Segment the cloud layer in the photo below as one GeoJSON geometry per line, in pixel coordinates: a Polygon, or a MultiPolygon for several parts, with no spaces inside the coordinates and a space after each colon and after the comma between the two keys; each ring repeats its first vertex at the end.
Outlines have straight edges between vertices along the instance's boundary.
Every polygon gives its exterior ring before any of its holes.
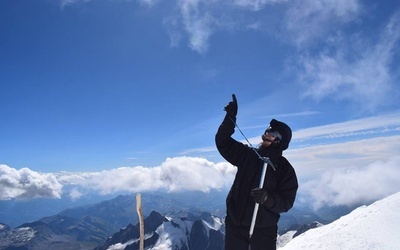
{"type": "Polygon", "coordinates": [[[305,183],[301,186],[302,194],[306,195],[308,200],[316,209],[327,205],[331,206],[336,205],[355,205],[366,202],[372,202],[397,192],[400,190],[400,157],[396,156],[383,161],[377,161],[363,167],[345,168],[332,168],[323,173],[319,178],[305,183]]]}
{"type": "Polygon", "coordinates": [[[186,190],[194,190],[208,192],[212,189],[220,189],[225,188],[230,185],[236,172],[235,168],[227,163],[213,163],[202,158],[180,157],[169,158],[159,166],[150,168],[140,166],[134,167],[125,167],[98,172],[84,173],[64,173],[58,174],[57,179],[64,185],[72,185],[80,188],[84,190],[96,191],[102,194],[107,194],[124,191],[133,192],[162,190],[170,192],[186,190]]]}
{"type": "Polygon", "coordinates": [[[60,198],[62,193],[62,186],[54,175],[50,174],[44,174],[33,171],[27,168],[23,168],[19,170],[14,169],[9,167],[5,165],[0,165],[0,199],[5,200],[17,198],[18,199],[24,199],[41,198],[45,197],[50,198],[60,198]]]}
{"type": "Polygon", "coordinates": [[[129,192],[154,191],[161,190],[169,192],[184,191],[197,191],[208,192],[213,189],[219,190],[229,187],[233,180],[234,175],[236,171],[235,167],[225,162],[219,163],[214,163],[202,158],[178,157],[176,158],[169,158],[159,166],[150,168],[141,166],[131,167],[124,167],[96,172],[91,172],[73,173],[69,172],[53,173],[39,173],[26,168],[18,170],[5,165],[0,165],[0,199],[4,200],[9,199],[58,198],[67,190],[67,195],[72,199],[76,199],[87,193],[99,193],[104,195],[122,192],[129,192]]]}
{"type": "MultiPolygon", "coordinates": [[[[141,166],[131,167],[124,167],[96,172],[82,172],[40,173],[24,168],[19,170],[11,168],[5,165],[0,165],[0,199],[4,200],[8,199],[59,198],[64,194],[74,201],[90,193],[107,194],[116,194],[120,192],[127,192],[131,193],[160,190],[169,192],[184,191],[197,191],[208,192],[212,190],[228,190],[232,183],[236,171],[235,167],[226,162],[213,163],[203,158],[181,157],[169,158],[159,166],[150,168],[141,166]]],[[[400,190],[400,159],[397,155],[400,149],[399,143],[400,135],[356,141],[307,147],[290,150],[285,155],[295,168],[300,182],[299,197],[316,208],[327,205],[350,205],[377,200],[400,190]]]]}

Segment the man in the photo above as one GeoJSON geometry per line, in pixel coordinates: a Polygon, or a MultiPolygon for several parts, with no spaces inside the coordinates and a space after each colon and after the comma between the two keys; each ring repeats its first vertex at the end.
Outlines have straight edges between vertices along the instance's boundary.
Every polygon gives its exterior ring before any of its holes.
{"type": "Polygon", "coordinates": [[[225,221],[226,226],[225,245],[225,250],[248,250],[250,245],[252,250],[276,250],[277,224],[281,213],[286,212],[293,206],[298,186],[297,178],[293,168],[286,158],[282,156],[282,152],[288,148],[292,133],[288,125],[275,119],[271,120],[270,125],[262,136],[262,142],[257,149],[250,147],[235,140],[231,136],[234,132],[238,107],[236,97],[232,94],[233,100],[224,108],[226,115],[218,130],[215,139],[218,150],[225,159],[237,168],[235,179],[226,200],[227,214],[225,221]],[[274,165],[268,164],[263,188],[258,188],[264,163],[263,157],[268,157],[274,165]],[[253,234],[249,238],[249,232],[255,204],[259,202],[259,207],[253,234]]]}

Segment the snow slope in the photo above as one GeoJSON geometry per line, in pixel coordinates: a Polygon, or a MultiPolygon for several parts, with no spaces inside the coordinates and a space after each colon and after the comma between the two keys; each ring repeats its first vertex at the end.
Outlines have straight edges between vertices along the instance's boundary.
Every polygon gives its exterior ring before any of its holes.
{"type": "Polygon", "coordinates": [[[279,250],[295,250],[304,249],[311,250],[315,249],[322,250],[353,249],[374,250],[389,250],[400,249],[400,239],[399,235],[400,229],[400,192],[399,192],[376,202],[368,206],[363,206],[356,209],[350,213],[331,223],[324,226],[309,230],[303,234],[295,238],[279,250]]]}

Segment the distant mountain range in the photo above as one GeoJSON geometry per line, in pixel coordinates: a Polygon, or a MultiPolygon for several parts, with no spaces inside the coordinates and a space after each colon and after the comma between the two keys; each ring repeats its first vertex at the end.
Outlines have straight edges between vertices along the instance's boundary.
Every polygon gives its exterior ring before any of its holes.
{"type": "MultiPolygon", "coordinates": [[[[111,246],[115,249],[136,249],[138,234],[138,218],[136,212],[135,195],[121,195],[116,198],[90,205],[67,209],[55,215],[44,217],[33,222],[25,223],[15,228],[10,227],[4,224],[0,227],[0,249],[92,249],[106,249],[111,246]]],[[[223,219],[225,212],[225,194],[206,194],[199,192],[190,193],[172,194],[148,193],[142,194],[142,204],[146,220],[146,244],[153,246],[160,244],[177,246],[177,249],[223,249],[224,224],[223,219]]],[[[324,221],[312,212],[304,212],[294,208],[290,212],[282,215],[279,225],[281,235],[293,230],[293,226],[305,229],[315,221],[324,221]]]]}
{"type": "MultiPolygon", "coordinates": [[[[129,214],[129,222],[133,223],[137,222],[135,207],[135,195],[130,195],[122,194],[115,199],[115,196],[88,195],[76,201],[72,201],[67,197],[60,199],[44,199],[46,198],[27,200],[12,200],[0,201],[0,222],[8,225],[12,227],[17,227],[24,223],[35,221],[47,216],[57,214],[66,210],[72,210],[69,212],[74,212],[77,210],[83,212],[91,210],[91,208],[98,205],[103,202],[114,202],[119,203],[118,198],[125,197],[122,202],[129,214]]],[[[213,191],[208,193],[194,191],[192,192],[176,192],[172,193],[156,192],[142,193],[143,201],[143,209],[146,216],[153,210],[163,213],[179,210],[194,208],[203,211],[214,211],[218,213],[218,210],[224,209],[225,204],[226,192],[213,191]]]]}

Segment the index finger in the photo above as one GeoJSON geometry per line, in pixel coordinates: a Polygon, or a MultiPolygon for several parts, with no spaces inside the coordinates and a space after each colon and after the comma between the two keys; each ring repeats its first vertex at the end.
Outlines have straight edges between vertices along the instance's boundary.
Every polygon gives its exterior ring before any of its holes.
{"type": "Polygon", "coordinates": [[[237,100],[235,94],[232,94],[232,98],[234,103],[237,103],[237,100]]]}

